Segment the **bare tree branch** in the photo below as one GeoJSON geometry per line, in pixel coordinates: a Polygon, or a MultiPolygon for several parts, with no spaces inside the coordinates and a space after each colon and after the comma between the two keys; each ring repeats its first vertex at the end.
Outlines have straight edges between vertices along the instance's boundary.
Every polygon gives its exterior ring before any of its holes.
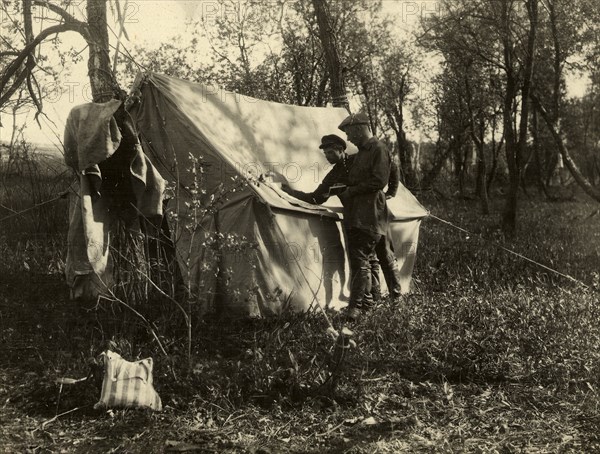
{"type": "Polygon", "coordinates": [[[19,52],[15,51],[3,51],[5,52],[0,52],[0,58],[7,56],[18,56],[19,54],[19,52]]]}
{"type": "Polygon", "coordinates": [[[25,40],[25,44],[29,44],[34,38],[32,22],[31,6],[31,0],[23,0],[23,12],[24,22],[25,40]]]}
{"type": "Polygon", "coordinates": [[[4,105],[10,98],[18,88],[26,79],[28,74],[36,64],[35,59],[31,56],[37,46],[48,37],[54,34],[69,31],[74,31],[79,33],[87,40],[89,37],[86,24],[77,20],[75,23],[67,23],[50,27],[42,31],[28,44],[20,51],[18,55],[4,70],[0,79],[0,93],[2,93],[0,100],[0,106],[4,105]],[[17,77],[7,90],[10,79],[18,73],[17,77]],[[19,73],[19,69],[27,59],[27,67],[19,73]]]}
{"type": "Polygon", "coordinates": [[[73,16],[64,9],[59,6],[45,1],[37,0],[33,0],[33,4],[37,6],[42,6],[48,9],[56,14],[62,18],[63,18],[66,23],[75,23],[80,21],[73,16]]]}
{"type": "Polygon", "coordinates": [[[41,125],[38,118],[39,114],[42,110],[42,103],[40,99],[38,99],[38,97],[34,90],[32,82],[32,73],[28,72],[26,80],[27,84],[27,87],[31,98],[35,105],[37,109],[37,114],[36,112],[35,119],[36,121],[40,127],[41,129],[41,125]]]}

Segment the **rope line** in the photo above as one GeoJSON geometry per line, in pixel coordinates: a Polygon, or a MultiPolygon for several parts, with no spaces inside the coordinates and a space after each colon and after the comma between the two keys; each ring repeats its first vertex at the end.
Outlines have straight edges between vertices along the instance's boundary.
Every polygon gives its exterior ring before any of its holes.
{"type": "MultiPolygon", "coordinates": [[[[68,190],[61,193],[57,196],[53,198],[43,202],[37,204],[33,206],[18,212],[15,211],[14,213],[3,218],[0,218],[0,223],[17,216],[23,215],[25,213],[31,211],[40,207],[58,200],[65,197],[69,190],[68,190]]],[[[5,207],[13,211],[11,208],[5,207]]]]}
{"type": "MultiPolygon", "coordinates": [[[[522,254],[508,248],[494,241],[487,239],[483,239],[487,242],[497,247],[502,250],[555,274],[565,278],[589,290],[591,287],[580,280],[559,271],[532,259],[522,254]]],[[[65,197],[70,189],[61,193],[55,197],[18,212],[8,207],[2,207],[13,211],[13,213],[0,219],[0,223],[12,218],[19,216],[65,197]]],[[[432,218],[461,232],[470,235],[475,236],[475,234],[467,230],[448,221],[429,213],[428,217],[432,218]]],[[[323,313],[329,325],[332,326],[327,316],[323,310],[323,313]]],[[[301,273],[308,284],[308,280],[304,274],[303,270],[300,269],[301,273]]],[[[316,294],[313,295],[316,299],[316,294]]]]}
{"type": "MultiPolygon", "coordinates": [[[[116,46],[109,44],[109,45],[116,53],[121,55],[129,60],[133,63],[139,68],[145,71],[149,71],[147,67],[137,62],[127,47],[120,41],[120,45],[125,51],[121,50],[116,46]]],[[[119,36],[117,34],[109,24],[106,25],[108,29],[115,37],[115,38],[119,39],[119,36]]]]}
{"type": "MultiPolygon", "coordinates": [[[[487,242],[513,255],[538,266],[550,272],[565,278],[589,290],[591,287],[583,282],[571,276],[549,267],[548,266],[534,260],[504,246],[492,240],[482,238],[487,242]]],[[[473,233],[446,220],[440,218],[430,213],[429,213],[428,217],[432,218],[455,229],[460,231],[469,235],[476,236],[473,233]]]]}

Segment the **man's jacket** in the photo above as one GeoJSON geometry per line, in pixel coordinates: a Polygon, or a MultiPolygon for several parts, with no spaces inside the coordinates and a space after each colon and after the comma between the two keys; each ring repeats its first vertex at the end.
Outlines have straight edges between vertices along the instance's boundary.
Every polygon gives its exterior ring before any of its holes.
{"type": "Polygon", "coordinates": [[[386,235],[390,217],[386,202],[386,198],[383,189],[388,184],[390,177],[390,155],[384,143],[373,137],[360,147],[348,175],[348,190],[339,197],[344,201],[345,209],[346,224],[352,228],[358,228],[382,235],[386,235]]]}

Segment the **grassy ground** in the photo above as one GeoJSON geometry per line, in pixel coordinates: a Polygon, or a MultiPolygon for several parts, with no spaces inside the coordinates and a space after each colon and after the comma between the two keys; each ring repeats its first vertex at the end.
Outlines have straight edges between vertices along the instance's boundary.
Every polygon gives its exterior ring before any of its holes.
{"type": "MultiPolygon", "coordinates": [[[[558,203],[524,197],[521,207],[519,238],[506,243],[496,228],[503,200],[494,200],[494,214],[481,217],[475,201],[442,199],[426,193],[419,198],[433,213],[470,230],[469,236],[431,219],[423,221],[415,279],[417,292],[399,302],[386,302],[354,326],[357,347],[345,351],[341,364],[320,314],[288,316],[283,320],[207,322],[196,325],[190,373],[182,326],[162,314],[154,319],[166,357],[140,321],[119,307],[90,308],[70,302],[62,274],[66,221],[66,201],[60,200],[43,216],[33,213],[4,222],[0,231],[0,452],[253,452],[347,452],[351,453],[394,452],[600,452],[600,316],[599,296],[600,230],[598,206],[583,199],[558,203]],[[160,413],[131,410],[95,411],[92,407],[99,394],[94,380],[58,389],[55,378],[86,376],[91,360],[109,343],[129,358],[155,357],[155,384],[166,408],[160,413]],[[588,289],[500,250],[497,245],[509,247],[588,284],[588,289]],[[338,384],[325,380],[332,369],[338,384]],[[52,419],[56,415],[74,409],[71,413],[52,419]]],[[[28,206],[27,190],[9,191],[22,182],[4,180],[0,203],[17,211],[28,206]]],[[[49,175],[46,188],[67,183],[49,175]]],[[[0,208],[0,218],[11,214],[7,208],[0,208]]]]}

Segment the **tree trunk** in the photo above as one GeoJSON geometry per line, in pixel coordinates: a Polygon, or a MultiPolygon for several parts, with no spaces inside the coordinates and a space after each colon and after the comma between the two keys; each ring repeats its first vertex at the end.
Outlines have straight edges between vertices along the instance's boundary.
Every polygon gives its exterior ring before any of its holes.
{"type": "Polygon", "coordinates": [[[506,74],[506,84],[504,96],[503,117],[503,127],[505,134],[505,151],[509,176],[509,181],[502,221],[502,228],[506,235],[513,236],[516,232],[516,216],[517,208],[518,186],[520,179],[520,171],[517,158],[517,146],[515,134],[515,126],[513,122],[513,106],[517,91],[515,76],[513,73],[513,46],[511,38],[509,10],[508,9],[508,2],[505,0],[502,4],[503,46],[504,62],[506,74]]]}
{"type": "Polygon", "coordinates": [[[366,107],[367,113],[370,123],[371,130],[373,135],[377,135],[377,126],[375,106],[371,96],[370,89],[370,84],[366,77],[363,74],[360,78],[360,84],[362,91],[364,99],[364,104],[366,107]]]}
{"type": "Polygon", "coordinates": [[[465,198],[465,181],[467,176],[468,168],[468,159],[470,147],[468,142],[462,146],[459,151],[459,166],[457,166],[459,186],[459,191],[461,198],[465,198]]]}
{"type": "Polygon", "coordinates": [[[404,185],[409,188],[414,188],[418,186],[418,182],[416,177],[414,161],[415,155],[414,147],[411,142],[407,140],[404,131],[401,129],[396,132],[396,136],[398,145],[398,155],[400,163],[400,176],[404,185]]]}
{"type": "Polygon", "coordinates": [[[532,145],[533,149],[533,154],[535,166],[535,177],[539,192],[542,192],[548,196],[548,194],[543,175],[545,175],[544,164],[541,156],[540,149],[539,126],[537,111],[538,110],[534,109],[531,118],[531,125],[530,127],[533,141],[532,145]]]}
{"type": "Polygon", "coordinates": [[[503,144],[503,139],[497,146],[493,145],[492,148],[492,160],[491,167],[489,173],[487,177],[486,186],[486,190],[489,196],[493,186],[497,171],[498,163],[498,156],[501,148],[503,144]]]}
{"type": "Polygon", "coordinates": [[[447,149],[442,153],[437,153],[437,158],[434,163],[431,169],[425,175],[422,180],[422,188],[426,189],[430,188],[441,171],[444,165],[450,156],[453,152],[456,145],[457,141],[456,139],[452,139],[449,144],[447,149]]]}
{"type": "Polygon", "coordinates": [[[484,132],[482,127],[480,136],[475,143],[477,155],[477,182],[478,194],[480,201],[482,214],[487,215],[490,213],[489,201],[487,189],[487,163],[485,155],[485,151],[484,132]]]}
{"type": "Polygon", "coordinates": [[[416,183],[420,186],[421,173],[421,139],[418,143],[415,149],[414,145],[413,148],[414,152],[412,161],[413,163],[413,172],[416,183]]]}
{"type": "Polygon", "coordinates": [[[23,0],[23,14],[24,22],[25,40],[25,44],[30,44],[34,38],[32,22],[32,7],[31,0],[23,0]]]}
{"type": "Polygon", "coordinates": [[[118,87],[111,69],[109,51],[109,45],[107,21],[107,0],[88,0],[87,5],[87,12],[89,31],[89,48],[88,75],[90,79],[93,99],[94,102],[106,102],[113,98],[116,88],[118,87]]]}
{"type": "Polygon", "coordinates": [[[518,191],[522,172],[522,160],[527,138],[529,117],[529,96],[533,74],[537,27],[537,10],[538,0],[528,0],[527,6],[529,21],[529,28],[523,73],[523,80],[521,88],[521,109],[519,123],[518,140],[516,135],[513,123],[512,108],[506,116],[506,110],[511,107],[517,93],[515,77],[513,73],[512,42],[510,34],[510,18],[507,1],[503,2],[503,20],[505,28],[504,45],[504,57],[507,74],[507,85],[505,99],[505,128],[508,128],[506,136],[506,150],[509,173],[509,188],[503,218],[503,230],[507,236],[512,237],[516,235],[516,222],[518,191]]]}
{"type": "Polygon", "coordinates": [[[600,203],[600,190],[596,188],[586,179],[570,156],[568,150],[564,144],[557,128],[549,115],[541,104],[538,98],[533,95],[530,95],[535,107],[538,111],[546,123],[550,131],[561,154],[564,163],[569,170],[575,180],[584,191],[587,194],[596,201],[600,203]]]}
{"type": "Polygon", "coordinates": [[[333,103],[333,107],[344,107],[349,111],[349,105],[346,93],[343,71],[343,66],[339,54],[336,36],[327,0],[312,0],[316,15],[319,31],[319,35],[322,45],[330,77],[331,90],[333,103]]]}
{"type": "Polygon", "coordinates": [[[517,154],[518,147],[513,126],[512,104],[516,94],[515,82],[511,73],[507,77],[507,83],[504,104],[504,111],[505,145],[505,150],[509,175],[509,184],[506,199],[502,222],[503,231],[509,236],[514,236],[516,232],[516,218],[518,194],[518,187],[520,179],[520,169],[518,165],[517,154]]]}
{"type": "Polygon", "coordinates": [[[486,187],[488,194],[490,193],[496,174],[498,162],[498,156],[504,142],[504,133],[501,137],[499,142],[497,144],[495,135],[496,129],[496,118],[494,115],[492,122],[492,141],[491,145],[492,157],[492,162],[490,171],[487,180],[486,187]]]}
{"type": "Polygon", "coordinates": [[[327,84],[329,79],[328,75],[325,75],[320,81],[319,83],[316,100],[316,106],[319,107],[325,107],[326,105],[326,99],[325,97],[327,84]]]}
{"type": "Polygon", "coordinates": [[[558,17],[556,9],[555,1],[549,1],[547,4],[549,11],[550,24],[552,33],[554,49],[554,59],[553,63],[554,75],[552,99],[552,111],[551,113],[553,122],[557,122],[560,117],[560,92],[562,73],[562,52],[559,38],[558,23],[558,17]]]}
{"type": "Polygon", "coordinates": [[[545,180],[546,171],[545,170],[545,163],[541,155],[541,149],[539,135],[539,127],[538,112],[535,108],[532,113],[532,122],[531,127],[533,142],[533,152],[536,169],[536,180],[540,191],[543,192],[548,200],[556,200],[550,193],[545,180]]]}
{"type": "Polygon", "coordinates": [[[476,128],[475,114],[472,107],[472,97],[469,79],[465,74],[465,87],[467,95],[466,101],[469,114],[469,128],[471,140],[475,147],[477,163],[476,174],[476,195],[480,198],[482,214],[488,215],[490,211],[487,187],[487,164],[485,154],[485,136],[486,124],[483,111],[483,106],[480,106],[477,117],[477,126],[476,128]]]}

